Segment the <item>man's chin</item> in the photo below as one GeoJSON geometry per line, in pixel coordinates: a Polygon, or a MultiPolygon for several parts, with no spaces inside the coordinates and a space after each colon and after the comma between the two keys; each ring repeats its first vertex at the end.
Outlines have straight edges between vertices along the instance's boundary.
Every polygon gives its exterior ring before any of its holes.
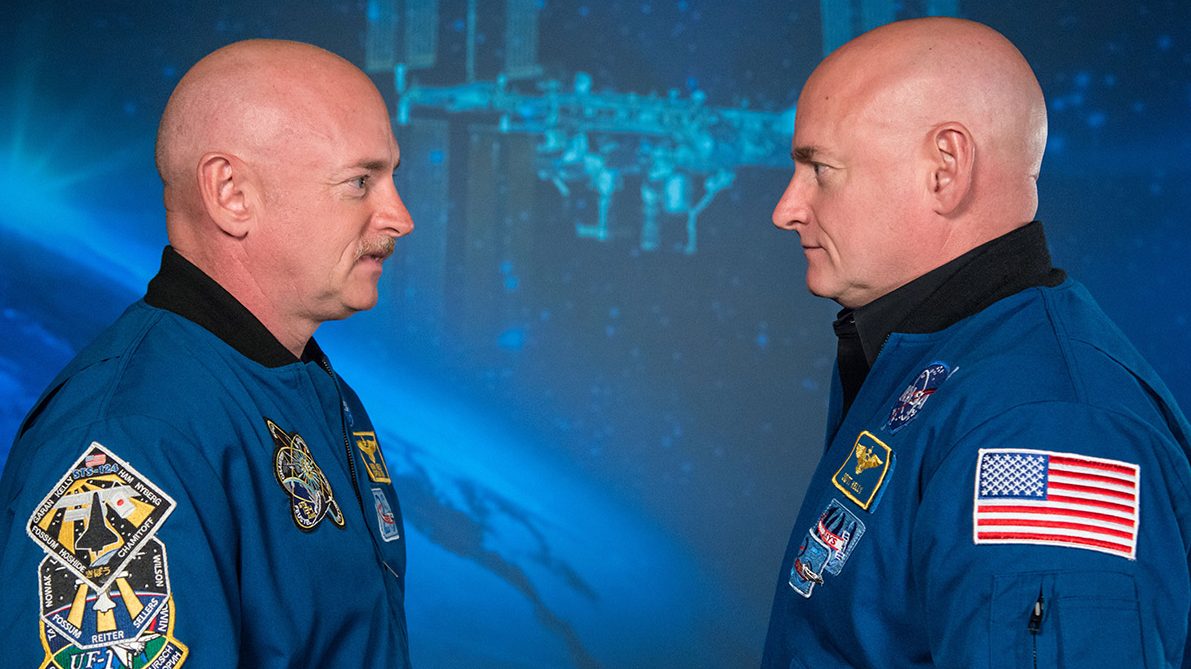
{"type": "Polygon", "coordinates": [[[806,284],[809,291],[814,296],[827,299],[835,299],[837,294],[830,282],[826,281],[820,276],[815,273],[813,269],[808,268],[806,276],[806,284]]]}
{"type": "Polygon", "coordinates": [[[374,288],[371,292],[362,291],[358,294],[344,295],[339,301],[334,310],[327,314],[325,320],[343,320],[359,312],[369,310],[376,306],[379,300],[378,292],[374,288]]]}
{"type": "Polygon", "coordinates": [[[378,296],[375,292],[369,297],[353,300],[345,301],[344,306],[346,311],[345,318],[358,312],[370,310],[378,304],[378,296]]]}

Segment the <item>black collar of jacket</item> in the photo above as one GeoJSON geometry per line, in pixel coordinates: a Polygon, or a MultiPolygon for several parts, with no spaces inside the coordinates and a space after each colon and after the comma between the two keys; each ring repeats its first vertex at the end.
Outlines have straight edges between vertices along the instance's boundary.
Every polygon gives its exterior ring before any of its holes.
{"type": "MultiPolygon", "coordinates": [[[[165,246],[159,271],[149,283],[144,301],[151,306],[170,311],[199,325],[212,333],[246,357],[266,367],[279,367],[299,361],[255,316],[224,288],[171,247],[165,246]]],[[[323,357],[315,341],[311,338],[303,352],[302,361],[317,361],[323,357]]]]}
{"type": "Polygon", "coordinates": [[[842,310],[837,319],[837,328],[850,317],[855,321],[867,367],[872,365],[888,337],[895,332],[912,334],[937,332],[981,311],[995,302],[1032,287],[1060,285],[1066,278],[1065,272],[1052,266],[1041,222],[1034,221],[980,246],[862,307],[842,310]]]}

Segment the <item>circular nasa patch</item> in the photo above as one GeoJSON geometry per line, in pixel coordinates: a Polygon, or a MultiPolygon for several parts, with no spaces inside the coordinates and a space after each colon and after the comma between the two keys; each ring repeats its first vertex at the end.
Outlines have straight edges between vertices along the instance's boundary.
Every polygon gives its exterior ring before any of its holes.
{"type": "Polygon", "coordinates": [[[922,370],[898,398],[898,402],[891,411],[886,427],[889,432],[895,433],[916,417],[929,399],[952,373],[952,368],[944,362],[937,361],[932,363],[922,370]]]}

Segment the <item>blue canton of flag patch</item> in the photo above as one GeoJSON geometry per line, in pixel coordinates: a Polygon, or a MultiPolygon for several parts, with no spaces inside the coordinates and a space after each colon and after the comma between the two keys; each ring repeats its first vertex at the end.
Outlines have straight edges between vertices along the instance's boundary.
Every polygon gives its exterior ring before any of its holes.
{"type": "Polygon", "coordinates": [[[803,597],[810,597],[816,584],[823,585],[825,573],[839,575],[865,530],[865,524],[838,500],[833,499],[820,516],[815,526],[809,529],[801,544],[790,571],[789,585],[803,597]]]}
{"type": "Polygon", "coordinates": [[[1140,466],[1130,463],[1061,452],[1027,449],[980,449],[978,458],[973,505],[973,540],[975,544],[1030,544],[1062,546],[1103,552],[1131,559],[1136,558],[1140,466]]]}
{"type": "Polygon", "coordinates": [[[886,426],[886,430],[894,434],[916,417],[930,398],[938,389],[955,371],[943,362],[937,361],[932,363],[922,370],[900,395],[896,404],[890,413],[886,426]]]}

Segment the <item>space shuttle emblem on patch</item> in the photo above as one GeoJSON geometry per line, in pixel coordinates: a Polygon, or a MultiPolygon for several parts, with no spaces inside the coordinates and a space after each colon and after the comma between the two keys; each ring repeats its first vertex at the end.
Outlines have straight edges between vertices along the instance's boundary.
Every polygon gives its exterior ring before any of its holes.
{"type": "Polygon", "coordinates": [[[55,487],[36,508],[26,528],[30,537],[52,557],[95,591],[107,591],[117,577],[156,533],[175,506],[175,501],[128,464],[97,441],[93,441],[55,487]]]}

